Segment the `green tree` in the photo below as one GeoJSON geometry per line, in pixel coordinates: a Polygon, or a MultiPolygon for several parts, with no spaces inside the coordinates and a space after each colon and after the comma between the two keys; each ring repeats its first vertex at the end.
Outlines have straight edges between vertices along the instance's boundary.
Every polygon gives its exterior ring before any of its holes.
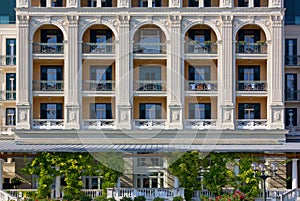
{"type": "Polygon", "coordinates": [[[180,158],[171,164],[168,169],[173,175],[178,177],[181,186],[185,188],[185,199],[187,200],[191,200],[192,196],[194,190],[200,189],[201,183],[196,179],[199,175],[199,171],[201,166],[202,166],[202,157],[203,157],[201,153],[197,151],[190,151],[185,153],[180,157],[180,158]]]}

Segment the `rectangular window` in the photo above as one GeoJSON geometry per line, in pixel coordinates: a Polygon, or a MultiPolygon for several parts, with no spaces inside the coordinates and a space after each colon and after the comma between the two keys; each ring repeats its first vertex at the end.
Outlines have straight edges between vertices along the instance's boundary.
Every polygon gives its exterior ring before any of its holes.
{"type": "Polygon", "coordinates": [[[16,125],[15,118],[16,117],[15,114],[16,116],[15,112],[15,108],[6,108],[6,125],[11,126],[16,125]]]}
{"type": "Polygon", "coordinates": [[[260,103],[239,103],[238,106],[238,119],[260,119],[260,103]]]}
{"type": "Polygon", "coordinates": [[[91,66],[90,69],[90,78],[92,82],[90,86],[91,88],[91,89],[107,91],[105,90],[112,90],[112,82],[105,82],[107,81],[111,81],[112,79],[112,66],[91,66]]]}
{"type": "Polygon", "coordinates": [[[211,0],[204,0],[204,7],[211,7],[211,0]]]}
{"type": "Polygon", "coordinates": [[[140,106],[140,119],[161,119],[162,117],[162,113],[161,108],[162,110],[161,103],[142,103],[138,106],[140,106]]]}
{"type": "Polygon", "coordinates": [[[258,66],[238,66],[238,73],[239,89],[240,91],[249,90],[263,89],[264,88],[263,84],[252,82],[250,81],[259,81],[260,79],[260,67],[258,66]]]}
{"type": "Polygon", "coordinates": [[[238,7],[248,7],[249,5],[249,0],[238,0],[238,7]]]}
{"type": "Polygon", "coordinates": [[[90,106],[90,118],[93,119],[112,119],[112,108],[111,103],[91,103],[90,106]]]}
{"type": "Polygon", "coordinates": [[[297,60],[297,39],[285,39],[285,64],[288,65],[292,66],[294,65],[298,65],[297,60]]]}
{"type": "Polygon", "coordinates": [[[90,42],[92,43],[96,43],[91,46],[91,52],[104,53],[112,53],[112,31],[107,29],[107,30],[96,29],[92,29],[90,32],[90,42]]]}
{"type": "Polygon", "coordinates": [[[160,45],[161,39],[160,30],[158,29],[142,29],[140,32],[140,48],[142,52],[143,53],[147,54],[160,53],[161,51],[161,43],[160,45]]]}
{"type": "Polygon", "coordinates": [[[139,3],[139,7],[148,7],[148,0],[140,0],[139,3]]]}
{"type": "Polygon", "coordinates": [[[189,119],[211,119],[211,104],[209,103],[201,103],[203,104],[197,103],[190,103],[189,106],[189,119]]]}
{"type": "Polygon", "coordinates": [[[62,104],[60,103],[41,103],[40,108],[41,106],[41,119],[62,119],[62,104]]]}
{"type": "Polygon", "coordinates": [[[101,0],[101,7],[112,7],[112,0],[101,0]]]}
{"type": "Polygon", "coordinates": [[[298,100],[297,97],[298,96],[297,89],[297,74],[286,74],[285,77],[285,90],[286,100],[298,100]]]}
{"type": "Polygon", "coordinates": [[[15,65],[16,63],[16,39],[6,39],[6,65],[15,65]]]}
{"type": "Polygon", "coordinates": [[[286,108],[285,111],[285,126],[297,126],[297,108],[286,108]]]}
{"type": "Polygon", "coordinates": [[[52,0],[51,5],[53,7],[62,7],[63,5],[63,0],[52,0]]]}
{"type": "Polygon", "coordinates": [[[188,7],[199,7],[199,0],[189,0],[188,3],[188,7]]]}
{"type": "Polygon", "coordinates": [[[152,0],[152,7],[161,7],[161,0],[152,0]]]}
{"type": "Polygon", "coordinates": [[[16,92],[15,94],[16,88],[16,74],[14,73],[7,73],[6,76],[6,100],[16,100],[16,92]]]}
{"type": "Polygon", "coordinates": [[[254,0],[254,7],[260,7],[260,0],[254,0]]]}
{"type": "Polygon", "coordinates": [[[62,82],[63,75],[61,66],[41,66],[41,89],[44,90],[62,90],[63,87],[62,82]]]}
{"type": "Polygon", "coordinates": [[[161,77],[161,66],[142,66],[140,67],[139,68],[139,78],[141,82],[140,82],[138,91],[139,90],[142,91],[160,91],[162,90],[161,77]]]}
{"type": "Polygon", "coordinates": [[[188,79],[192,81],[194,80],[197,81],[206,81],[211,79],[211,75],[210,66],[189,66],[189,74],[188,79]]]}

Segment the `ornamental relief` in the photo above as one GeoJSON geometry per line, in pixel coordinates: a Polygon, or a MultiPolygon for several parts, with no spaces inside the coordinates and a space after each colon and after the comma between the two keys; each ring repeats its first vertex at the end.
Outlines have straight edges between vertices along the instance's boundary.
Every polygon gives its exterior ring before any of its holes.
{"type": "Polygon", "coordinates": [[[106,25],[110,25],[112,26],[114,30],[111,31],[114,31],[112,32],[119,33],[119,20],[116,18],[106,17],[100,16],[98,17],[92,18],[88,18],[80,17],[79,24],[79,35],[83,35],[83,31],[84,32],[90,27],[94,25],[102,24],[106,25]]]}

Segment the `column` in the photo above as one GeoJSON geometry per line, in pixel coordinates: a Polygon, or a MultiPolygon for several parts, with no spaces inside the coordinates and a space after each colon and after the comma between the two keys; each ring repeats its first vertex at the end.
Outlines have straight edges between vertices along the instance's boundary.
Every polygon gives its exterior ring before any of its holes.
{"type": "Polygon", "coordinates": [[[199,7],[204,7],[204,0],[199,0],[199,7]]]}
{"type": "Polygon", "coordinates": [[[132,80],[131,74],[132,64],[130,61],[130,46],[130,32],[129,28],[130,16],[123,14],[125,15],[119,14],[119,45],[116,45],[117,49],[116,50],[116,108],[116,124],[118,129],[131,129],[131,121],[132,117],[131,108],[132,80]]]}
{"type": "Polygon", "coordinates": [[[180,8],[182,5],[182,0],[169,0],[169,7],[174,8],[180,8]]]}
{"type": "Polygon", "coordinates": [[[79,16],[67,16],[68,22],[68,40],[66,46],[65,44],[65,49],[64,53],[65,55],[64,60],[65,58],[64,67],[65,71],[64,80],[65,110],[64,117],[65,129],[80,129],[80,120],[79,116],[80,108],[79,101],[80,103],[79,96],[79,88],[81,81],[81,77],[79,73],[78,75],[79,69],[79,63],[81,63],[78,58],[79,54],[78,28],[78,24],[79,16]]]}
{"type": "Polygon", "coordinates": [[[17,116],[16,121],[16,129],[30,129],[30,119],[31,115],[30,114],[31,106],[30,102],[31,98],[30,96],[32,88],[31,84],[32,80],[30,79],[31,75],[30,65],[29,65],[31,58],[31,43],[29,40],[29,16],[21,15],[17,15],[17,39],[16,54],[18,55],[16,63],[17,66],[16,71],[16,88],[18,89],[16,92],[16,112],[17,116]]]}
{"type": "Polygon", "coordinates": [[[0,159],[0,190],[3,190],[3,159],[0,159]]]}
{"type": "MultiPolygon", "coordinates": [[[[61,181],[61,177],[60,176],[56,176],[55,181],[55,196],[56,200],[58,198],[60,198],[61,181]]],[[[61,167],[57,166],[55,168],[57,172],[61,169],[59,168],[61,167]]]]}
{"type": "Polygon", "coordinates": [[[148,7],[152,7],[152,0],[148,0],[148,7]]]}
{"type": "Polygon", "coordinates": [[[234,6],[234,0],[220,0],[220,7],[227,8],[233,8],[234,6]]]}
{"type": "Polygon", "coordinates": [[[167,125],[169,129],[183,129],[183,99],[184,101],[183,84],[184,77],[182,57],[183,53],[181,47],[181,15],[170,15],[170,24],[171,26],[170,31],[170,44],[168,44],[167,53],[168,53],[167,66],[167,121],[167,125]]]}
{"type": "Polygon", "coordinates": [[[298,159],[294,158],[296,159],[292,159],[292,189],[298,188],[298,167],[297,165],[298,159]]]}
{"type": "Polygon", "coordinates": [[[278,82],[278,80],[282,80],[284,76],[284,65],[283,63],[284,53],[283,41],[281,40],[283,37],[283,15],[278,15],[276,16],[272,16],[271,39],[271,43],[268,44],[268,61],[267,65],[268,77],[268,89],[269,93],[268,102],[268,121],[269,119],[268,125],[269,129],[284,129],[284,100],[283,102],[284,89],[283,82],[278,82]]]}
{"type": "Polygon", "coordinates": [[[269,7],[278,8],[282,8],[283,6],[283,0],[269,0],[269,7]]]}
{"type": "Polygon", "coordinates": [[[69,7],[75,8],[80,7],[80,0],[67,0],[67,2],[66,6],[69,7]]]}
{"type": "MultiPolygon", "coordinates": [[[[118,7],[123,8],[129,8],[131,5],[130,6],[131,2],[132,1],[124,0],[118,0],[118,7]]],[[[100,1],[102,0],[97,0],[100,1]]]]}
{"type": "Polygon", "coordinates": [[[97,0],[97,4],[96,2],[97,6],[98,7],[102,7],[102,0],[97,0]]]}
{"type": "Polygon", "coordinates": [[[253,6],[254,8],[254,0],[249,0],[248,7],[252,8],[253,6]]]}
{"type": "Polygon", "coordinates": [[[219,104],[218,113],[218,117],[221,130],[222,129],[234,129],[235,127],[235,84],[235,62],[233,58],[233,49],[232,28],[233,16],[229,15],[225,15],[221,17],[222,21],[222,41],[219,41],[218,48],[218,54],[219,58],[218,63],[218,70],[219,68],[218,75],[218,106],[219,104]]]}
{"type": "Polygon", "coordinates": [[[52,7],[52,0],[46,0],[46,7],[52,7]]]}

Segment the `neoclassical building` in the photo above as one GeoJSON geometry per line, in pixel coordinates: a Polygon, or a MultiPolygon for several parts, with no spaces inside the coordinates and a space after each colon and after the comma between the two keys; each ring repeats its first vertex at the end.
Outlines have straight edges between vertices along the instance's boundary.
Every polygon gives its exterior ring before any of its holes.
{"type": "MultiPolygon", "coordinates": [[[[12,118],[15,123],[15,129],[9,129],[13,137],[2,140],[3,152],[71,151],[88,151],[92,152],[105,151],[112,149],[134,155],[128,159],[131,165],[127,179],[120,180],[119,187],[149,188],[169,188],[177,185],[166,171],[166,161],[160,155],[151,157],[133,157],[141,154],[191,150],[195,149],[205,152],[243,152],[258,153],[267,161],[282,161],[293,158],[291,165],[281,167],[283,171],[283,179],[291,177],[289,184],[280,185],[270,183],[270,187],[298,188],[298,175],[297,160],[299,151],[293,142],[286,142],[286,125],[295,126],[295,115],[285,113],[284,72],[284,9],[283,0],[110,0],[17,0],[16,17],[16,81],[15,110],[12,118]]],[[[86,178],[85,187],[89,189],[96,178],[86,178]]]]}

